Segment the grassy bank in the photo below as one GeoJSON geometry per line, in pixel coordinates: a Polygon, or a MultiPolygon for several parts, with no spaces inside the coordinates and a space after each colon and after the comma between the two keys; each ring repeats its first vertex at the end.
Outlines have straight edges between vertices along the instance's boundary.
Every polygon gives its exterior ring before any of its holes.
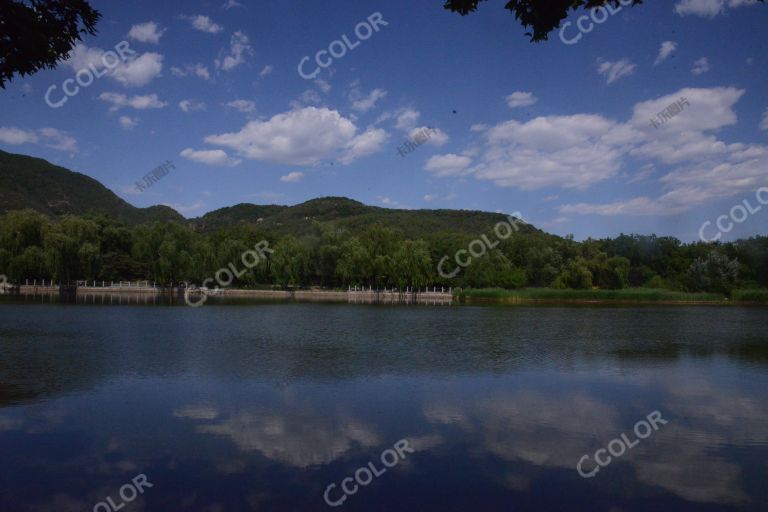
{"type": "Polygon", "coordinates": [[[660,289],[635,288],[615,290],[580,290],[566,289],[532,288],[512,290],[492,288],[488,289],[473,289],[463,290],[457,293],[459,300],[465,302],[480,301],[504,303],[522,303],[530,301],[575,302],[641,302],[694,303],[728,303],[722,295],[707,293],[689,293],[660,289]]]}
{"type": "Polygon", "coordinates": [[[768,290],[737,290],[732,293],[732,297],[734,301],[743,302],[755,303],[768,304],[768,290]]]}

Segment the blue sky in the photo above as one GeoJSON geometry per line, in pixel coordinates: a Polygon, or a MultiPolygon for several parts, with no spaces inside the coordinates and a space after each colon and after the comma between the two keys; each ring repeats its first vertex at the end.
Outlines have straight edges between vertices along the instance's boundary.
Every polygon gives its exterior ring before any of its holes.
{"type": "MultiPolygon", "coordinates": [[[[296,204],[320,196],[346,196],[368,204],[396,208],[450,208],[521,213],[526,220],[547,231],[578,238],[612,236],[621,232],[654,233],[695,240],[704,221],[712,221],[706,236],[716,235],[715,219],[746,199],[755,209],[757,189],[768,185],[768,41],[768,6],[745,0],[666,0],[594,16],[604,21],[581,35],[573,14],[562,38],[554,31],[547,42],[532,44],[501,1],[489,0],[473,15],[464,17],[442,10],[442,1],[334,1],[284,0],[277,2],[239,0],[138,2],[93,2],[103,14],[97,37],[87,37],[63,65],[14,82],[0,93],[0,149],[38,156],[97,179],[136,207],[167,203],[189,218],[238,202],[296,204]],[[298,65],[306,55],[305,75],[318,68],[314,56],[345,35],[353,47],[309,80],[299,76],[298,65]],[[63,82],[90,65],[102,76],[68,98],[62,91],[63,82]],[[177,167],[152,187],[138,194],[133,184],[168,159],[177,167]],[[424,126],[434,128],[428,141],[402,157],[397,149],[424,126]],[[104,68],[104,52],[127,40],[129,52],[111,70],[104,68]],[[656,128],[649,120],[682,97],[688,101],[679,113],[656,128]]],[[[723,236],[724,240],[766,233],[767,205],[723,236]]]]}

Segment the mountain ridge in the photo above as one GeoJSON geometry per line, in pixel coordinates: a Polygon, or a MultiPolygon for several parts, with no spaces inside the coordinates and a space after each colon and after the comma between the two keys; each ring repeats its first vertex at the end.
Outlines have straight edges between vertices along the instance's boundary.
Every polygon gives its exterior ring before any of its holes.
{"type": "Polygon", "coordinates": [[[40,158],[0,151],[0,215],[14,210],[31,209],[54,219],[65,215],[106,214],[130,225],[174,221],[201,231],[210,231],[241,224],[256,225],[280,235],[289,234],[300,236],[312,232],[317,223],[332,224],[337,228],[358,229],[375,223],[395,228],[407,236],[419,237],[441,232],[475,236],[507,218],[503,214],[471,210],[433,209],[403,210],[371,206],[350,198],[335,196],[320,197],[290,206],[286,205],[241,203],[213,210],[198,217],[186,218],[171,207],[158,205],[142,208],[131,205],[97,180],[86,175],[51,163],[40,158]]]}

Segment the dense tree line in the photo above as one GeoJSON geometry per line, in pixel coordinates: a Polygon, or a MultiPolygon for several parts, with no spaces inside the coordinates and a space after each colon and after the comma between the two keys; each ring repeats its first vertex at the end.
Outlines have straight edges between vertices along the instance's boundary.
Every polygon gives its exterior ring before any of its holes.
{"type": "Polygon", "coordinates": [[[279,237],[257,225],[243,223],[211,231],[198,231],[188,226],[172,222],[130,227],[104,215],[68,216],[54,221],[31,210],[11,212],[0,218],[0,272],[14,282],[41,278],[61,282],[81,280],[147,280],[167,285],[183,282],[198,284],[230,264],[240,267],[241,255],[265,239],[273,253],[235,281],[234,286],[345,287],[349,285],[402,288],[431,286],[520,288],[531,287],[619,289],[629,287],[648,287],[687,291],[729,292],[735,288],[763,288],[768,286],[768,236],[725,244],[683,243],[672,237],[622,235],[613,239],[579,241],[539,233],[521,232],[499,242],[498,246],[449,279],[439,276],[437,262],[467,247],[474,238],[457,233],[434,233],[421,239],[406,239],[398,229],[378,224],[352,229],[340,229],[329,223],[313,222],[311,233],[300,238],[288,235],[279,237]]]}

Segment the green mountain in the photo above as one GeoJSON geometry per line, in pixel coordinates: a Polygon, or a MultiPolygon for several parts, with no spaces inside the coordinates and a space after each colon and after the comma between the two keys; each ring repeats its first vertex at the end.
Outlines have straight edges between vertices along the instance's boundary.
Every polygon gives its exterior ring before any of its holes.
{"type": "MultiPolygon", "coordinates": [[[[393,228],[402,233],[408,238],[418,238],[437,233],[449,233],[473,236],[486,232],[497,223],[506,219],[506,215],[479,211],[453,210],[396,210],[371,206],[343,197],[323,197],[292,206],[241,204],[213,211],[199,218],[190,221],[199,231],[209,231],[239,224],[256,224],[275,234],[300,236],[312,233],[316,224],[329,224],[355,232],[370,225],[378,224],[393,228]]],[[[529,226],[525,226],[524,231],[538,231],[529,226]]]]}
{"type": "Polygon", "coordinates": [[[130,224],[138,224],[159,221],[184,221],[184,217],[171,208],[164,206],[154,206],[147,208],[137,208],[123,200],[96,180],[84,175],[52,164],[42,159],[0,151],[0,214],[15,210],[29,208],[51,217],[69,214],[80,215],[91,213],[103,213],[130,224]]]}
{"type": "MultiPolygon", "coordinates": [[[[156,222],[173,221],[189,225],[198,231],[212,231],[241,224],[252,224],[279,235],[303,236],[314,232],[318,223],[355,231],[377,224],[393,228],[409,238],[419,238],[441,233],[475,237],[480,233],[486,233],[498,222],[505,220],[506,215],[477,211],[455,210],[396,210],[371,206],[343,197],[327,197],[315,199],[293,206],[241,204],[212,211],[201,217],[188,220],[170,207],[160,206],[137,208],[123,200],[96,180],[84,175],[52,164],[42,159],[0,151],[0,215],[12,210],[31,209],[50,217],[72,214],[103,213],[132,225],[156,222]]],[[[523,226],[522,231],[542,233],[531,226],[523,226]]]]}

